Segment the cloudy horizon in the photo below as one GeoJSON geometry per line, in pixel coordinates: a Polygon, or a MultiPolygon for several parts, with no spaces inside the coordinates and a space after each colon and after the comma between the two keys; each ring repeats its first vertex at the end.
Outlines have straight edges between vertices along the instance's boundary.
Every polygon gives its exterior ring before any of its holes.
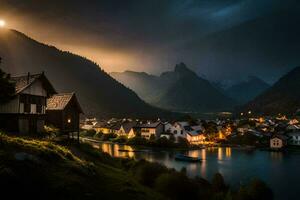
{"type": "Polygon", "coordinates": [[[108,72],[131,70],[136,71],[144,71],[148,73],[158,75],[163,71],[172,70],[176,63],[183,62],[200,75],[211,80],[239,80],[251,75],[255,75],[269,82],[274,82],[282,75],[292,68],[300,64],[300,58],[296,55],[299,51],[300,41],[298,37],[300,29],[297,25],[300,21],[300,17],[297,13],[300,3],[294,0],[283,1],[279,0],[269,0],[259,1],[243,0],[209,1],[205,0],[173,1],[139,1],[135,0],[125,1],[91,1],[87,4],[80,0],[72,1],[55,1],[46,0],[42,2],[33,0],[26,1],[16,0],[0,0],[0,18],[6,20],[8,27],[22,32],[37,40],[86,57],[98,63],[102,68],[108,72]]]}

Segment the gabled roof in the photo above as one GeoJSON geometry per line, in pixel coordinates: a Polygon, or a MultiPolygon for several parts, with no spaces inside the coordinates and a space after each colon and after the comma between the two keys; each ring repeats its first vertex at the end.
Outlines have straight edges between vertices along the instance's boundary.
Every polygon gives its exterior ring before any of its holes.
{"type": "Polygon", "coordinates": [[[190,131],[187,131],[186,133],[191,136],[197,136],[204,135],[204,133],[200,130],[194,130],[190,131]]]}
{"type": "Polygon", "coordinates": [[[129,133],[131,129],[135,127],[138,123],[139,122],[133,121],[131,122],[125,122],[122,124],[123,130],[124,128],[125,133],[129,133]]]}
{"type": "Polygon", "coordinates": [[[300,136],[300,132],[291,132],[287,134],[289,135],[287,136],[300,136]]]}
{"type": "Polygon", "coordinates": [[[43,73],[36,74],[32,74],[28,73],[27,75],[21,76],[11,77],[11,81],[15,84],[15,90],[16,94],[18,94],[25,90],[27,88],[38,80],[41,80],[45,87],[48,88],[49,93],[51,94],[55,94],[56,92],[54,88],[50,82],[43,73]]]}
{"type": "Polygon", "coordinates": [[[154,123],[148,123],[139,125],[140,128],[155,128],[161,124],[161,122],[156,122],[154,123]]]}
{"type": "Polygon", "coordinates": [[[80,105],[79,104],[74,92],[72,93],[64,93],[56,94],[47,99],[47,110],[64,110],[69,103],[74,99],[80,112],[80,113],[84,113],[83,112],[80,105]]]}
{"type": "Polygon", "coordinates": [[[274,138],[278,138],[282,140],[287,140],[288,138],[288,137],[284,135],[281,135],[277,134],[279,135],[275,135],[271,138],[273,139],[274,138]]]}

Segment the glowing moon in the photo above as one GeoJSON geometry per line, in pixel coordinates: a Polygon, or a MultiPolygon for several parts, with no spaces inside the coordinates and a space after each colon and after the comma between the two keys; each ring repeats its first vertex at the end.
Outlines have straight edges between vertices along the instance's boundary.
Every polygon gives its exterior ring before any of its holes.
{"type": "Polygon", "coordinates": [[[5,21],[0,19],[0,27],[4,27],[6,24],[6,22],[5,21]]]}

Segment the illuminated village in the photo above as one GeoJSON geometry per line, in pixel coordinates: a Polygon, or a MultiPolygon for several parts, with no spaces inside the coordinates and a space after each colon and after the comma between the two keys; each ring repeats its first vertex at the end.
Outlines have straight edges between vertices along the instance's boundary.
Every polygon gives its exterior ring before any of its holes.
{"type": "Polygon", "coordinates": [[[190,119],[186,121],[164,121],[159,119],[155,121],[140,120],[134,119],[122,119],[98,120],[95,118],[87,118],[81,121],[81,133],[82,137],[99,140],[122,142],[133,140],[135,138],[143,138],[147,140],[169,140],[175,143],[184,142],[192,146],[204,147],[205,146],[242,146],[250,148],[261,147],[270,147],[270,150],[281,150],[288,146],[296,146],[300,145],[300,126],[298,117],[288,119],[285,115],[279,115],[276,117],[253,117],[250,110],[247,114],[241,113],[240,118],[235,120],[229,119],[203,120],[194,120],[190,119]]]}

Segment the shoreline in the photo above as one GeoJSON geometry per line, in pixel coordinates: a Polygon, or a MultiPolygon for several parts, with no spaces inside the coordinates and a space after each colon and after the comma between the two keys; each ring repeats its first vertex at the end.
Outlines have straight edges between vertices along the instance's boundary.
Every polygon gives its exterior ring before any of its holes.
{"type": "MultiPolygon", "coordinates": [[[[124,145],[137,148],[139,149],[143,148],[161,150],[177,150],[181,151],[198,150],[210,148],[216,148],[220,147],[227,148],[231,148],[235,149],[244,150],[250,151],[267,149],[267,147],[259,147],[247,145],[226,144],[224,144],[206,145],[198,146],[193,146],[185,148],[183,147],[159,147],[148,145],[130,145],[125,143],[121,143],[109,141],[103,141],[98,139],[86,137],[80,137],[80,140],[84,142],[84,140],[89,141],[87,142],[102,143],[111,144],[124,145]]],[[[300,151],[300,148],[298,148],[299,149],[300,151]]]]}

